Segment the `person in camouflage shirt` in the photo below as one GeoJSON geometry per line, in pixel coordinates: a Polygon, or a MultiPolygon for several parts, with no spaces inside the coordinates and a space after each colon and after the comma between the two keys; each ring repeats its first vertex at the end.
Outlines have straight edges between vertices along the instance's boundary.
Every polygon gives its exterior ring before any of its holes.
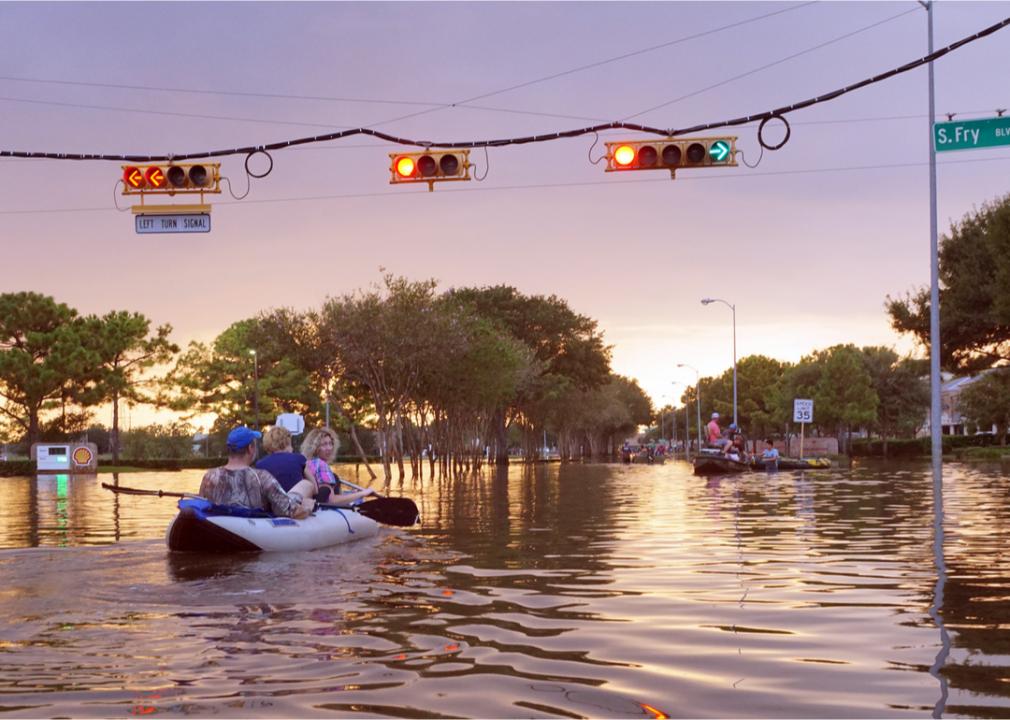
{"type": "Polygon", "coordinates": [[[256,455],[255,439],[262,437],[260,432],[241,426],[230,431],[227,441],[229,456],[228,463],[224,466],[209,470],[202,479],[199,495],[216,504],[266,510],[278,516],[302,518],[309,513],[306,498],[296,490],[286,493],[275,478],[269,472],[251,467],[256,455]]]}

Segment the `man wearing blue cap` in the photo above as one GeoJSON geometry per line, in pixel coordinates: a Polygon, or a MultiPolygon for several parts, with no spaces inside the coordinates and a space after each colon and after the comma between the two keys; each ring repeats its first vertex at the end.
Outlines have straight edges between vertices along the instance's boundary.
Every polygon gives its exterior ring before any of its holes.
{"type": "Polygon", "coordinates": [[[228,463],[224,466],[209,470],[202,479],[199,494],[213,503],[265,510],[279,516],[300,518],[308,514],[308,504],[302,494],[296,491],[286,493],[278,482],[269,472],[251,467],[256,457],[256,445],[255,440],[262,437],[261,433],[240,425],[232,430],[227,436],[228,463]]]}

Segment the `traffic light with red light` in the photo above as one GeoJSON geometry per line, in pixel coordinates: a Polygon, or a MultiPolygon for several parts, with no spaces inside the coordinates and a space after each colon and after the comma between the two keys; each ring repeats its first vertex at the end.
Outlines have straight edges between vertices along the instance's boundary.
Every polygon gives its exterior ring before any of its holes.
{"type": "Polygon", "coordinates": [[[391,163],[390,167],[391,177],[390,184],[427,182],[430,190],[434,190],[434,182],[451,181],[467,181],[471,179],[470,174],[469,149],[462,150],[436,150],[412,153],[390,153],[391,163]]]}
{"type": "Polygon", "coordinates": [[[736,137],[709,137],[636,141],[607,142],[607,172],[617,172],[639,170],[669,170],[673,179],[676,169],[722,166],[737,166],[735,145],[736,137]]]}
{"type": "Polygon", "coordinates": [[[141,194],[169,194],[220,193],[220,163],[170,163],[151,165],[133,165],[123,166],[124,195],[141,194]]]}

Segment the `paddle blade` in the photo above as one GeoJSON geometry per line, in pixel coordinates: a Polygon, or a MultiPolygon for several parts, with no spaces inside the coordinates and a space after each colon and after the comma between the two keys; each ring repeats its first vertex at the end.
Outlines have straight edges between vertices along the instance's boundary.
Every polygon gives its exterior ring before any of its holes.
{"type": "Polygon", "coordinates": [[[403,527],[409,527],[419,523],[419,512],[415,503],[409,498],[380,497],[375,499],[365,501],[354,508],[361,514],[382,524],[403,527]]]}

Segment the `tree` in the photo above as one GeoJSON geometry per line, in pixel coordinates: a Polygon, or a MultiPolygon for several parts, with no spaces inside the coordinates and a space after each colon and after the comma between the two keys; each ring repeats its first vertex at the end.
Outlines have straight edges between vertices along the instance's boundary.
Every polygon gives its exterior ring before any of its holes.
{"type": "Polygon", "coordinates": [[[253,338],[258,331],[256,318],[235,322],[217,337],[211,346],[193,341],[177,361],[166,382],[167,390],[159,400],[169,408],[193,414],[216,413],[215,430],[222,431],[239,424],[258,425],[265,419],[271,419],[286,406],[304,414],[318,416],[319,402],[318,392],[314,392],[306,373],[295,365],[293,361],[268,351],[261,353],[258,348],[255,361],[259,366],[258,385],[254,377],[253,338]],[[254,393],[258,393],[259,417],[254,414],[254,393]]]}
{"type": "Polygon", "coordinates": [[[929,406],[929,384],[922,379],[929,372],[926,361],[900,357],[890,348],[875,346],[862,348],[863,361],[869,375],[872,386],[878,397],[879,402],[873,427],[881,436],[883,443],[883,453],[886,458],[888,438],[892,436],[913,435],[921,424],[929,406]]]}
{"type": "Polygon", "coordinates": [[[110,444],[114,464],[119,462],[119,402],[123,399],[135,404],[144,404],[156,402],[155,398],[145,395],[141,390],[144,372],[155,365],[167,363],[180,348],[168,339],[173,327],[163,324],[150,334],[150,320],[141,314],[124,311],[113,311],[101,317],[89,316],[84,321],[87,333],[94,339],[99,358],[100,373],[92,387],[88,400],[96,403],[108,401],[112,404],[113,416],[110,438],[110,444]]]}
{"type": "Polygon", "coordinates": [[[403,435],[402,420],[408,404],[418,393],[422,367],[435,362],[443,349],[438,328],[442,318],[435,308],[434,281],[413,282],[387,275],[382,286],[329,299],[319,313],[319,332],[332,344],[345,380],[368,389],[375,413],[386,480],[391,478],[390,461],[395,458],[402,478],[404,474],[402,445],[403,435]]]}
{"type": "Polygon", "coordinates": [[[834,346],[814,354],[821,365],[821,373],[814,392],[819,424],[834,428],[840,437],[843,429],[847,440],[853,426],[872,423],[876,418],[879,401],[860,353],[852,344],[834,346]]]}
{"type": "MultiPolygon", "coordinates": [[[[590,390],[602,386],[610,378],[610,347],[604,345],[595,320],[573,312],[565,301],[555,296],[525,296],[513,287],[501,285],[491,287],[455,289],[447,294],[455,299],[472,305],[479,314],[493,321],[529,348],[540,367],[539,377],[515,397],[497,409],[495,421],[495,457],[498,464],[508,464],[507,430],[511,420],[524,414],[530,414],[558,384],[547,376],[556,376],[571,382],[577,389],[590,390]]],[[[534,433],[533,422],[527,428],[529,434],[534,433]]]]}
{"type": "MultiPolygon", "coordinates": [[[[952,225],[950,233],[942,238],[939,255],[941,364],[947,369],[956,372],[974,372],[1010,360],[1010,194],[965,215],[960,222],[952,225]]],[[[930,295],[927,287],[896,298],[887,295],[885,305],[895,331],[913,334],[919,344],[928,349],[930,340],[930,295]]]]}
{"type": "Polygon", "coordinates": [[[1000,444],[1005,446],[1007,442],[1007,435],[1010,428],[1010,368],[1001,367],[986,374],[963,390],[960,397],[961,412],[978,426],[995,426],[1000,437],[1000,444]]]}
{"type": "Polygon", "coordinates": [[[47,296],[32,292],[0,294],[0,411],[27,435],[29,445],[40,440],[40,415],[47,401],[75,395],[92,378],[98,363],[98,356],[91,344],[76,310],[47,296]]]}
{"type": "Polygon", "coordinates": [[[156,424],[140,427],[135,427],[123,434],[123,456],[133,459],[166,459],[187,458],[193,456],[193,446],[194,428],[186,422],[173,422],[166,424],[156,424]]]}
{"type": "MultiPolygon", "coordinates": [[[[784,417],[780,392],[781,380],[790,365],[763,355],[749,355],[737,361],[737,412],[739,425],[752,438],[766,436],[781,427],[784,417]]],[[[701,414],[705,419],[713,412],[719,412],[722,418],[733,418],[733,369],[729,368],[718,377],[700,379],[702,407],[701,414]]],[[[686,404],[694,405],[697,389],[692,385],[681,394],[680,401],[686,404]]]]}

